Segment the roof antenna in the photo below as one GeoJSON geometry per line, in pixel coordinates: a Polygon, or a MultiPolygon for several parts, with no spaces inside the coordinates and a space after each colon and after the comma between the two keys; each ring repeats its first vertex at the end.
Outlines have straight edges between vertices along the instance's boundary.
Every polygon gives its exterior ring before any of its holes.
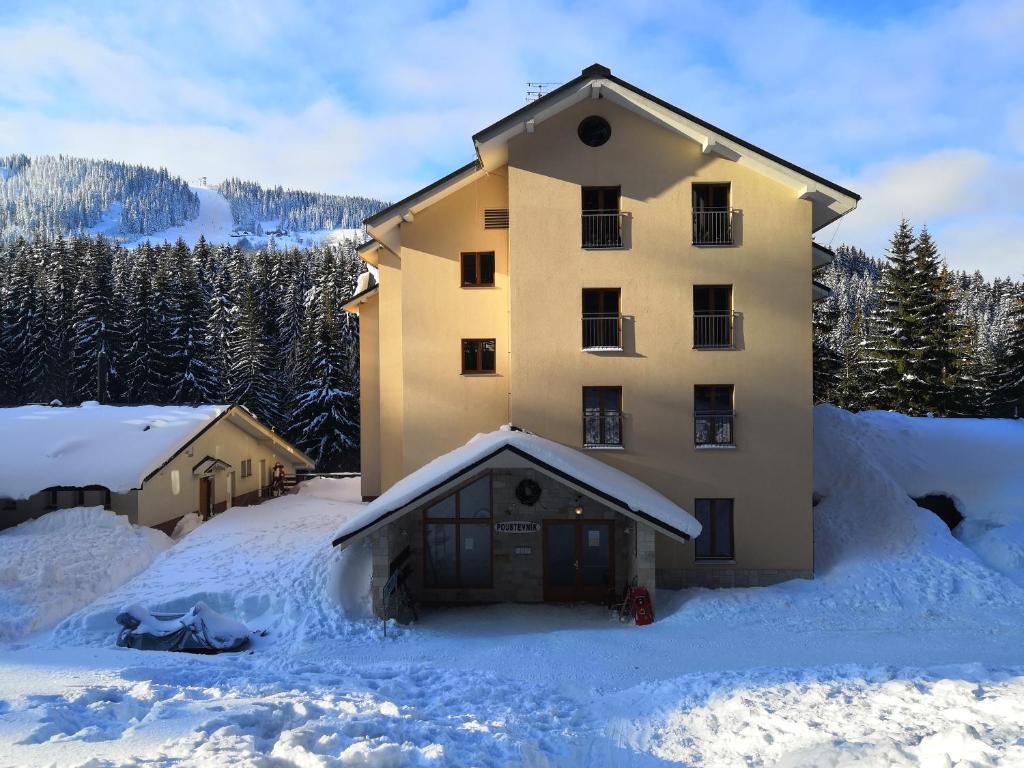
{"type": "Polygon", "coordinates": [[[526,98],[526,102],[531,103],[543,97],[551,87],[560,84],[553,82],[527,82],[526,98]]]}

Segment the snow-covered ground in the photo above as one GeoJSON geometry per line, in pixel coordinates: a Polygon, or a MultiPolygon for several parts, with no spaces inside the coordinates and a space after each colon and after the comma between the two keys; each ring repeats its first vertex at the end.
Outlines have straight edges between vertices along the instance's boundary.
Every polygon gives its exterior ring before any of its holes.
{"type": "MultiPolygon", "coordinates": [[[[152,243],[175,242],[181,237],[191,248],[202,235],[209,244],[232,245],[240,243],[244,237],[250,248],[261,248],[267,246],[270,237],[247,233],[239,233],[236,229],[228,200],[214,188],[195,186],[191,190],[198,195],[200,204],[199,215],[183,225],[125,242],[126,247],[134,247],[148,241],[152,243]]],[[[293,231],[274,237],[276,248],[283,249],[298,247],[306,247],[320,243],[336,243],[346,239],[354,239],[361,242],[366,237],[361,229],[337,229],[333,230],[293,231]]],[[[121,207],[117,203],[90,232],[116,236],[121,207]]],[[[276,229],[278,221],[269,220],[261,223],[262,230],[268,232],[276,229]]]]}
{"type": "Polygon", "coordinates": [[[1024,423],[910,419],[819,408],[816,417],[816,580],[755,589],[660,592],[656,624],[642,628],[620,624],[599,607],[500,606],[429,611],[411,628],[387,627],[366,616],[369,557],[360,547],[339,555],[328,546],[332,533],[361,510],[356,482],[319,480],[302,486],[301,495],[228,511],[185,536],[141,574],[62,622],[56,629],[0,649],[0,765],[206,765],[849,766],[1004,766],[1024,764],[1024,590],[1006,557],[994,569],[969,536],[962,541],[907,497],[922,488],[955,496],[969,523],[999,541],[1024,519],[1019,493],[1024,459],[1024,423]],[[113,648],[113,612],[130,601],[156,608],[183,607],[199,599],[264,631],[250,653],[201,658],[113,648]]]}

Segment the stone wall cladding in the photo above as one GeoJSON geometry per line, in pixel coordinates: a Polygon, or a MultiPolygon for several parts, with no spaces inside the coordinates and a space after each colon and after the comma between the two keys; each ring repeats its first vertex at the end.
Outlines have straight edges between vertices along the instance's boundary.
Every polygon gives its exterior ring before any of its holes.
{"type": "Polygon", "coordinates": [[[812,571],[776,569],[748,569],[725,566],[710,566],[688,569],[671,569],[661,568],[657,569],[656,577],[659,588],[678,589],[690,587],[742,587],[765,586],[795,579],[814,579],[812,571]]]}

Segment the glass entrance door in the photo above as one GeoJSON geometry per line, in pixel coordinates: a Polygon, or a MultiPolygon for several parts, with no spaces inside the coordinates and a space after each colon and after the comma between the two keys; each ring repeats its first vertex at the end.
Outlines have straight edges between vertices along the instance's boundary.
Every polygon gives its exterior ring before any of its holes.
{"type": "Polygon", "coordinates": [[[586,601],[602,601],[614,592],[612,521],[595,521],[569,520],[565,521],[544,521],[544,590],[545,600],[559,602],[586,601]]]}

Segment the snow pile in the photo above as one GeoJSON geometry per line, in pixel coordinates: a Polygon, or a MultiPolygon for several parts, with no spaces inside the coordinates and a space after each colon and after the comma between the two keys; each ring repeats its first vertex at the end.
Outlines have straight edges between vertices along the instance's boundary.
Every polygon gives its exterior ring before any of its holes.
{"type": "Polygon", "coordinates": [[[361,547],[342,554],[330,546],[329,533],[340,521],[357,513],[364,506],[351,497],[358,492],[358,480],[323,480],[316,486],[327,496],[353,499],[346,502],[305,495],[288,495],[250,507],[233,507],[207,521],[175,545],[146,572],[63,622],[56,631],[57,640],[64,643],[110,645],[117,633],[116,617],[124,605],[141,604],[158,613],[184,613],[201,601],[217,612],[237,618],[256,632],[268,630],[267,644],[298,645],[313,637],[337,638],[368,629],[355,619],[365,616],[369,598],[369,550],[361,547]]]}
{"type": "Polygon", "coordinates": [[[1023,576],[1013,552],[1024,553],[1015,525],[988,529],[988,546],[997,553],[983,558],[949,531],[936,514],[917,506],[911,497],[936,492],[957,498],[968,521],[1015,520],[1022,471],[1016,466],[1024,454],[1024,424],[1016,422],[913,418],[887,413],[854,414],[826,405],[815,409],[815,494],[821,499],[815,510],[815,580],[795,581],[763,589],[699,590],[665,597],[661,607],[680,606],[673,620],[722,619],[762,623],[783,622],[853,626],[869,615],[875,620],[904,621],[909,613],[930,616],[932,621],[971,623],[979,608],[1024,608],[1024,593],[1012,580],[1023,576]],[[1004,574],[992,569],[997,560],[1004,574]],[[1001,454],[1006,461],[991,461],[1001,454]]]}
{"type": "Polygon", "coordinates": [[[172,542],[164,533],[131,525],[126,518],[95,506],[55,511],[0,533],[0,641],[17,639],[54,623],[121,585],[148,567],[172,542]]]}
{"type": "Polygon", "coordinates": [[[575,478],[580,482],[593,487],[621,501],[636,513],[649,516],[693,537],[700,533],[700,523],[686,511],[641,481],[582,452],[530,433],[513,429],[509,424],[498,430],[477,435],[464,445],[432,461],[403,478],[368,505],[363,513],[347,521],[335,534],[335,538],[341,538],[372,524],[390,512],[404,506],[425,492],[469,467],[506,448],[516,449],[575,478]]]}
{"type": "MultiPolygon", "coordinates": [[[[987,564],[1024,585],[1024,420],[914,418],[890,412],[865,412],[851,418],[849,428],[861,445],[870,445],[883,464],[888,475],[911,497],[939,494],[952,498],[965,520],[956,530],[957,537],[975,551],[987,564]]],[[[820,417],[831,418],[835,415],[819,410],[820,417]]]]}
{"type": "Polygon", "coordinates": [[[0,497],[22,499],[53,486],[81,487],[91,485],[101,485],[116,493],[141,487],[143,479],[226,410],[227,406],[113,406],[87,402],[78,407],[25,406],[0,409],[0,433],[4,438],[0,443],[0,497]]]}
{"type": "Polygon", "coordinates": [[[203,522],[200,516],[195,512],[189,512],[182,516],[176,524],[171,536],[176,542],[200,526],[203,522]]]}

